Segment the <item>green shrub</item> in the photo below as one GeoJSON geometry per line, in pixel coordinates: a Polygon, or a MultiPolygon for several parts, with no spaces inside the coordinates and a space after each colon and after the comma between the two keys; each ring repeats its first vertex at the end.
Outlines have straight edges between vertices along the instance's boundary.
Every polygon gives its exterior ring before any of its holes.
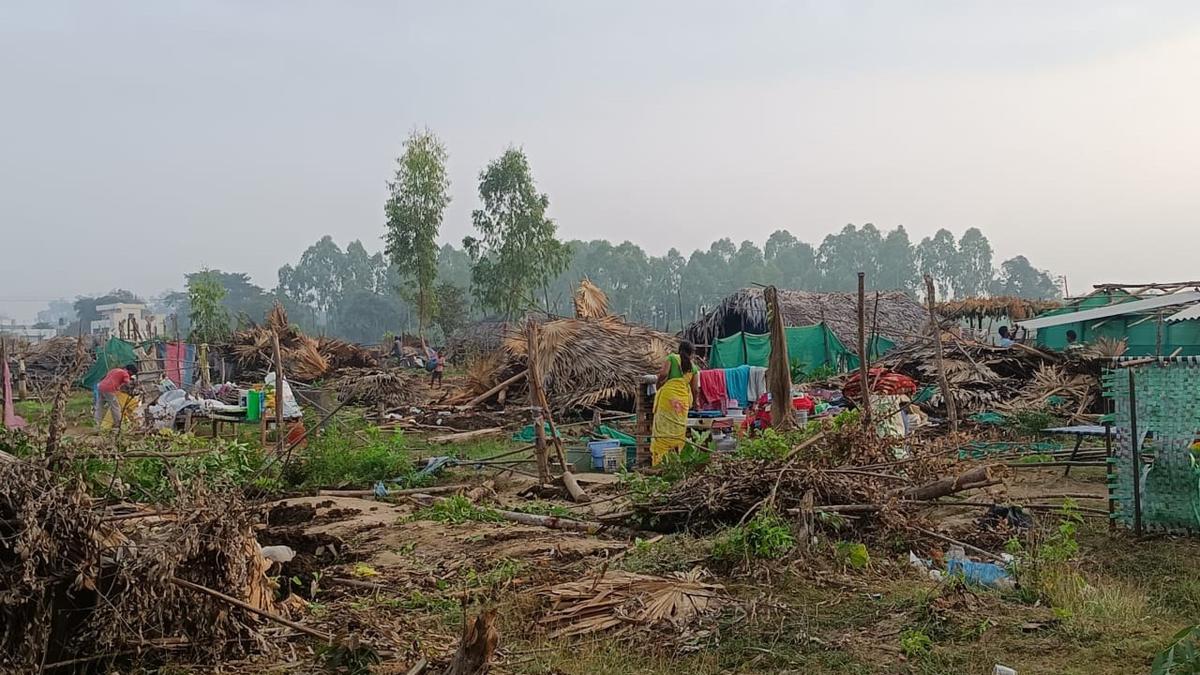
{"type": "Polygon", "coordinates": [[[1193,625],[1185,628],[1173,636],[1171,645],[1157,655],[1152,664],[1152,675],[1194,675],[1200,673],[1200,625],[1193,625]]]}
{"type": "Polygon", "coordinates": [[[429,520],[451,524],[459,524],[467,522],[501,522],[505,519],[493,509],[479,507],[474,504],[463,495],[454,496],[436,501],[431,505],[421,509],[413,514],[413,518],[419,520],[429,520]]]}
{"type": "Polygon", "coordinates": [[[211,451],[191,456],[165,458],[149,457],[126,458],[119,461],[93,458],[81,460],[77,467],[100,495],[116,493],[125,498],[148,502],[169,502],[174,498],[176,481],[185,485],[199,480],[212,489],[237,489],[252,487],[268,491],[277,490],[280,486],[274,466],[268,467],[268,459],[263,451],[236,440],[201,438],[189,435],[173,435],[168,437],[151,437],[143,444],[130,447],[129,451],[148,451],[166,453],[205,449],[211,451]]]}
{"type": "Polygon", "coordinates": [[[923,656],[929,653],[934,641],[923,631],[919,629],[908,629],[903,632],[900,637],[900,645],[903,652],[907,657],[912,658],[923,656]]]}
{"type": "Polygon", "coordinates": [[[712,553],[715,558],[730,561],[757,559],[776,559],[785,555],[793,549],[796,543],[788,523],[772,510],[761,510],[745,525],[730,528],[723,533],[714,544],[712,553]]]}
{"type": "Polygon", "coordinates": [[[311,486],[356,485],[366,486],[378,481],[400,478],[405,487],[418,487],[422,482],[415,473],[404,436],[400,433],[386,434],[374,426],[362,431],[365,441],[356,435],[331,429],[311,440],[296,466],[296,471],[285,478],[293,484],[311,486]]]}

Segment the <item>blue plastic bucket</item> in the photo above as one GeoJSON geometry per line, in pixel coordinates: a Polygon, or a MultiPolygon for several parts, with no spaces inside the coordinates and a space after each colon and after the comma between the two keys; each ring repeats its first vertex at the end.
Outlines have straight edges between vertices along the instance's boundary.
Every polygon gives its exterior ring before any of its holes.
{"type": "Polygon", "coordinates": [[[602,470],[604,469],[604,460],[606,451],[611,449],[620,448],[620,440],[600,440],[587,443],[592,459],[592,468],[602,470]]]}

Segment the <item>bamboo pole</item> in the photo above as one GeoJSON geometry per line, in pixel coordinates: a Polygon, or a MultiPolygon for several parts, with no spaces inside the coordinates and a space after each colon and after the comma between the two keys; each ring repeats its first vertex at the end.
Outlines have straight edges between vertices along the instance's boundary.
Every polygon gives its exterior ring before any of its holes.
{"type": "Polygon", "coordinates": [[[283,428],[284,409],[283,382],[283,377],[280,342],[277,331],[272,331],[273,358],[275,370],[275,418],[277,439],[276,440],[276,452],[278,456],[284,453],[285,434],[283,428]]]}
{"type": "Polygon", "coordinates": [[[866,345],[865,324],[865,273],[860,271],[857,276],[857,332],[860,382],[861,388],[861,401],[863,408],[863,427],[873,434],[871,398],[868,357],[866,345]]]}
{"type": "Polygon", "coordinates": [[[170,577],[169,581],[178,586],[206,594],[266,619],[283,625],[331,644],[334,642],[334,636],[296,622],[268,611],[261,609],[243,601],[210,588],[176,577],[170,577]]]}
{"type": "Polygon", "coordinates": [[[946,405],[947,413],[952,434],[958,432],[958,421],[955,401],[946,375],[940,329],[937,319],[935,307],[936,300],[933,279],[927,273],[924,277],[927,295],[927,303],[930,320],[930,327],[931,335],[934,341],[939,385],[946,405]]]}

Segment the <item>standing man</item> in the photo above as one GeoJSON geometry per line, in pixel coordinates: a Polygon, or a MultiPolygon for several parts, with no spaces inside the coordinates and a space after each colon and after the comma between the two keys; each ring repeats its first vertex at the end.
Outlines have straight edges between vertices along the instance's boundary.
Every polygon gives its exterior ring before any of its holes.
{"type": "Polygon", "coordinates": [[[117,392],[127,388],[138,371],[136,364],[130,364],[122,367],[111,369],[97,385],[99,399],[94,412],[96,426],[99,427],[103,418],[106,406],[111,413],[114,429],[119,429],[122,419],[120,402],[117,396],[117,392]]]}

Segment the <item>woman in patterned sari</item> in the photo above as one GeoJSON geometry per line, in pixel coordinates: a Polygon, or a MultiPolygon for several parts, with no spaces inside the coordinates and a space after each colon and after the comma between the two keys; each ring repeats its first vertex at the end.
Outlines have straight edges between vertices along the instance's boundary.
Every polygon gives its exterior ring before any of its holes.
{"type": "Polygon", "coordinates": [[[689,341],[681,341],[678,353],[669,355],[658,372],[658,389],[654,403],[654,418],[650,449],[653,465],[658,465],[669,453],[681,450],[685,442],[688,412],[698,398],[699,369],[693,364],[694,348],[689,341]]]}

